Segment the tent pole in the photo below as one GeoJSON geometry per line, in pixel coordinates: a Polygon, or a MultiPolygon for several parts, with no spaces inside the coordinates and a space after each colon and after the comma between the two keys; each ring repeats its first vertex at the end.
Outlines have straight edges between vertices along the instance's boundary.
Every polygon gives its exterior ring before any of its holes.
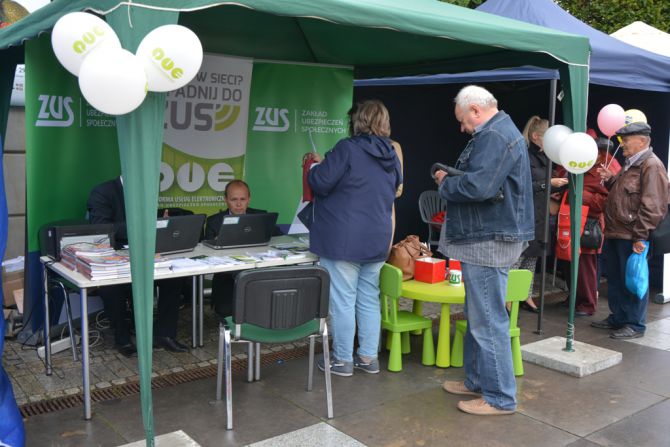
{"type": "MultiPolygon", "coordinates": [[[[545,216],[543,233],[545,242],[542,247],[541,264],[541,275],[539,311],[537,319],[537,329],[533,332],[542,336],[543,333],[542,326],[546,280],[547,246],[549,243],[549,231],[551,183],[552,171],[553,166],[551,160],[548,160],[545,177],[546,192],[545,203],[545,216]]],[[[550,80],[549,99],[549,108],[548,119],[550,127],[555,124],[557,84],[557,79],[550,80]]]]}
{"type": "MultiPolygon", "coordinates": [[[[659,293],[654,297],[653,301],[658,304],[664,304],[670,302],[670,254],[663,254],[663,265],[662,288],[661,293],[659,293]]],[[[668,150],[668,160],[670,160],[670,143],[669,141],[668,150]]],[[[668,170],[670,174],[670,167],[668,170]]],[[[670,166],[670,162],[667,164],[670,166]]]]}

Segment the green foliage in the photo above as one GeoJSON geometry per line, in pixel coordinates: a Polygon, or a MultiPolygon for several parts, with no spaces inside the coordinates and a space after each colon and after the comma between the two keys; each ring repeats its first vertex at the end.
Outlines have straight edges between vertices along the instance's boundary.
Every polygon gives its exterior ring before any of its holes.
{"type": "Polygon", "coordinates": [[[439,0],[448,3],[454,4],[462,7],[466,7],[472,9],[473,9],[484,3],[485,0],[439,0]]]}
{"type": "MultiPolygon", "coordinates": [[[[640,21],[666,32],[670,32],[670,0],[553,0],[578,19],[603,32],[609,34],[635,21],[640,21]]],[[[440,0],[442,1],[473,9],[485,2],[485,0],[440,0]]]]}
{"type": "Polygon", "coordinates": [[[635,21],[640,21],[666,32],[670,32],[670,2],[666,0],[557,0],[558,4],[580,20],[599,30],[609,34],[635,21]]]}

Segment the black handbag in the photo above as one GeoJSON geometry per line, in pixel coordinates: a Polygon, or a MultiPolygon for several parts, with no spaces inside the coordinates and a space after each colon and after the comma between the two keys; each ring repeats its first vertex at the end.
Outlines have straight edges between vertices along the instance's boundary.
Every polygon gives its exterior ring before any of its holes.
{"type": "Polygon", "coordinates": [[[603,242],[603,234],[601,226],[598,218],[592,218],[588,217],[586,221],[580,242],[581,247],[587,249],[599,249],[603,242]]]}
{"type": "Polygon", "coordinates": [[[668,212],[663,219],[653,231],[650,236],[651,248],[653,251],[654,255],[661,254],[670,253],[670,212],[668,212]]]}

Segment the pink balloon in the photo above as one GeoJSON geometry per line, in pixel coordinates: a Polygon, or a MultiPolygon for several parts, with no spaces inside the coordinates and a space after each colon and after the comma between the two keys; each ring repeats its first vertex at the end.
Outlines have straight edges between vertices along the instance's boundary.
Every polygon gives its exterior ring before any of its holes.
{"type": "Polygon", "coordinates": [[[597,120],[598,126],[601,132],[609,138],[610,138],[621,128],[625,125],[625,112],[623,108],[616,104],[608,104],[601,109],[598,115],[597,120]]]}

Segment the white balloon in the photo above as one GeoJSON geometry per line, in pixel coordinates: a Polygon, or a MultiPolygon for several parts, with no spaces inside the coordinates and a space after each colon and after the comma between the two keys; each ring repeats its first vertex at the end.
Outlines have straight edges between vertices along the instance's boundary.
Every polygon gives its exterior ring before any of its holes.
{"type": "Polygon", "coordinates": [[[143,64],[135,55],[125,49],[113,48],[100,48],[87,57],[81,67],[79,78],[79,85],[83,95],[90,104],[101,112],[113,115],[120,115],[131,112],[142,103],[146,95],[146,86],[147,82],[143,64]]]}
{"type": "Polygon", "coordinates": [[[189,83],[195,76],[200,68],[203,58],[203,50],[199,39],[196,34],[186,27],[179,25],[164,25],[153,30],[144,37],[135,54],[143,61],[148,81],[148,87],[150,91],[164,92],[177,89],[189,83]]]}
{"type": "Polygon", "coordinates": [[[559,151],[561,145],[569,135],[574,132],[568,127],[564,125],[555,125],[548,128],[543,137],[543,150],[548,158],[555,163],[560,164],[559,151]]]}
{"type": "Polygon", "coordinates": [[[586,172],[595,164],[598,154],[597,142],[588,134],[581,132],[575,132],[568,136],[562,144],[559,151],[560,163],[568,172],[575,174],[580,174],[586,172]]]}
{"type": "Polygon", "coordinates": [[[107,46],[122,48],[119,39],[115,32],[105,21],[94,15],[81,12],[74,12],[62,16],[55,24],[51,36],[52,48],[59,62],[70,72],[76,76],[79,75],[81,65],[85,59],[93,50],[107,46]]]}

